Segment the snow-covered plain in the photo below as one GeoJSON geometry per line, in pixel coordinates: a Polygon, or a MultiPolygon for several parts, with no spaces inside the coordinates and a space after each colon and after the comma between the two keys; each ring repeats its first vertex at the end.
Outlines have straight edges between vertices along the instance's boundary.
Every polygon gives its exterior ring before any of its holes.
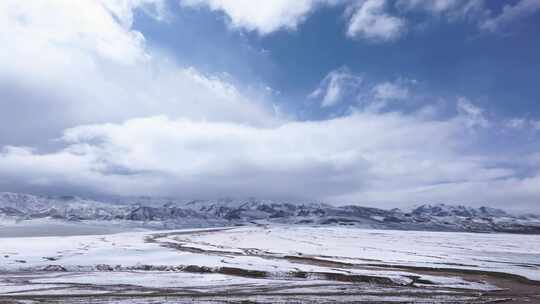
{"type": "Polygon", "coordinates": [[[191,294],[248,292],[267,296],[273,292],[289,294],[358,294],[401,298],[430,293],[430,298],[445,295],[440,299],[477,296],[477,292],[496,292],[507,287],[498,285],[498,281],[489,279],[489,273],[516,275],[511,278],[523,278],[540,290],[533,280],[540,280],[540,235],[482,234],[373,230],[337,227],[277,226],[247,226],[243,227],[150,232],[130,232],[113,234],[51,237],[17,237],[0,239],[0,302],[4,297],[73,294],[153,294],[159,292],[191,294]]]}
{"type": "Polygon", "coordinates": [[[209,250],[248,250],[252,248],[277,254],[311,256],[328,260],[360,264],[372,264],[376,263],[439,268],[473,269],[502,272],[520,275],[533,280],[540,280],[540,235],[491,234],[412,231],[371,230],[349,228],[301,227],[279,226],[266,228],[256,227],[249,227],[223,231],[217,234],[206,233],[176,236],[176,240],[189,243],[189,246],[209,250]]]}

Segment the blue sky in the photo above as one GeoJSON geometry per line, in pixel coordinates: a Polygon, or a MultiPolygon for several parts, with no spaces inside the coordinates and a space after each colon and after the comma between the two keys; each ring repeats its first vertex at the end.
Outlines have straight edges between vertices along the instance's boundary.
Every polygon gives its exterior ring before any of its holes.
{"type": "Polygon", "coordinates": [[[0,175],[0,191],[88,195],[153,195],[192,198],[240,197],[253,196],[278,199],[298,199],[388,207],[440,202],[540,210],[540,37],[540,0],[487,1],[477,0],[277,0],[257,3],[244,0],[124,0],[71,2],[54,1],[26,2],[7,0],[0,4],[0,74],[0,175]]]}
{"type": "MultiPolygon", "coordinates": [[[[341,67],[348,67],[352,73],[360,74],[374,82],[390,81],[401,78],[416,79],[422,94],[450,98],[462,95],[470,97],[499,115],[528,115],[539,118],[540,107],[536,106],[540,92],[540,87],[535,85],[540,77],[540,38],[535,40],[540,23],[539,14],[533,14],[522,20],[517,20],[499,32],[486,32],[478,29],[477,20],[450,20],[442,16],[425,16],[429,13],[406,13],[405,17],[410,18],[411,28],[398,39],[390,42],[373,42],[347,38],[345,34],[347,23],[344,11],[347,5],[345,1],[342,5],[317,9],[294,30],[283,29],[263,35],[255,31],[231,30],[227,15],[198,7],[171,12],[165,22],[154,19],[141,12],[135,20],[134,28],[142,32],[150,43],[165,48],[175,55],[178,61],[188,65],[195,64],[201,69],[211,73],[230,73],[240,82],[260,83],[280,92],[285,105],[296,108],[327,73],[341,67]]],[[[485,9],[499,15],[504,5],[515,5],[516,1],[485,1],[485,9]]]]}

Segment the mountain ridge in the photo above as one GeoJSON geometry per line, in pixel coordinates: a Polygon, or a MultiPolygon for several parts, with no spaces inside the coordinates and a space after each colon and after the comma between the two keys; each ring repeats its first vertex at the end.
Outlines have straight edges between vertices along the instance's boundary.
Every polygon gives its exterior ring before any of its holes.
{"type": "Polygon", "coordinates": [[[29,220],[47,218],[71,222],[82,221],[101,221],[135,223],[145,226],[151,224],[155,228],[180,228],[214,226],[227,226],[253,224],[326,225],[338,225],[382,229],[481,232],[531,233],[540,234],[540,215],[514,215],[499,209],[488,207],[470,207],[462,205],[432,204],[421,205],[408,212],[395,208],[390,210],[353,205],[335,206],[322,203],[281,201],[250,198],[246,199],[188,200],[146,197],[142,202],[138,200],[120,202],[95,200],[71,196],[40,196],[22,193],[0,192],[0,217],[21,220],[29,220]]]}

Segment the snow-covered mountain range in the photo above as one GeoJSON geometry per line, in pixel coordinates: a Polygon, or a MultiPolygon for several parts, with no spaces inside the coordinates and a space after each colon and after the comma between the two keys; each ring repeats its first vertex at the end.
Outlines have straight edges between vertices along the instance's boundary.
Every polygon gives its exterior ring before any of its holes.
{"type": "Polygon", "coordinates": [[[239,200],[233,199],[207,200],[181,200],[145,197],[120,200],[93,200],[70,196],[55,197],[5,192],[0,194],[0,217],[6,219],[29,220],[45,218],[71,222],[84,221],[103,221],[157,228],[175,228],[225,226],[252,224],[265,224],[342,225],[366,228],[409,230],[529,233],[540,234],[540,215],[512,215],[502,210],[486,207],[477,208],[439,204],[433,205],[422,205],[408,212],[397,209],[388,210],[351,205],[338,207],[319,203],[296,203],[281,201],[250,199],[239,200]]]}

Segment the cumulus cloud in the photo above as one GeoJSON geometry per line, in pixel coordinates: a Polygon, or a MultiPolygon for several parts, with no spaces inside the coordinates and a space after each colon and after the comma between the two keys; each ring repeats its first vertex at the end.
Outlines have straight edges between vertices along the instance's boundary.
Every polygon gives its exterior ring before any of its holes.
{"type": "MultiPolygon", "coordinates": [[[[161,1],[23,1],[7,0],[0,2],[0,108],[0,189],[14,191],[132,195],[145,194],[182,196],[188,198],[226,196],[293,197],[375,205],[442,201],[480,204],[516,201],[518,205],[532,205],[540,195],[540,164],[536,155],[538,146],[531,147],[527,174],[518,171],[519,162],[511,152],[494,155],[477,144],[480,139],[488,143],[493,136],[493,123],[484,110],[465,98],[457,101],[457,115],[443,119],[429,118],[422,109],[415,113],[360,110],[342,117],[319,121],[292,121],[278,118],[263,93],[249,91],[225,77],[205,74],[193,67],[177,65],[170,57],[148,46],[142,33],[133,29],[133,13],[140,8],[155,18],[162,18],[164,8],[161,1]],[[44,149],[42,143],[54,139],[55,146],[44,149]]],[[[323,108],[335,106],[347,99],[355,100],[364,88],[375,99],[399,99],[410,93],[397,82],[386,82],[374,87],[345,67],[328,74],[310,96],[319,99],[323,108]]],[[[254,24],[237,17],[238,25],[265,33],[280,28],[294,28],[309,11],[306,2],[286,3],[297,7],[289,22],[269,21],[277,13],[267,12],[272,17],[254,24]]],[[[393,18],[382,10],[384,2],[368,0],[361,3],[352,16],[351,22],[365,14],[393,18]]],[[[382,34],[387,26],[371,20],[376,30],[360,30],[360,34],[386,39],[389,34],[382,34]]],[[[215,7],[221,10],[233,4],[223,2],[215,7]]]]}
{"type": "Polygon", "coordinates": [[[271,123],[273,116],[271,107],[262,102],[266,95],[260,92],[248,93],[221,75],[205,75],[193,67],[179,66],[169,56],[148,47],[142,34],[132,29],[132,14],[135,9],[144,9],[159,19],[160,2],[138,1],[8,1],[0,2],[0,43],[3,47],[0,58],[0,108],[0,119],[4,125],[18,125],[18,128],[0,128],[0,145],[30,144],[45,138],[57,137],[64,128],[84,123],[117,122],[134,117],[167,113],[172,117],[187,117],[212,120],[229,120],[254,123],[271,123]]]}
{"type": "Polygon", "coordinates": [[[282,29],[294,30],[299,24],[303,22],[309,13],[318,5],[329,3],[338,2],[335,0],[294,0],[296,1],[283,0],[263,1],[255,2],[247,0],[181,0],[182,5],[191,7],[206,6],[212,10],[224,12],[229,17],[230,25],[234,28],[242,28],[251,31],[257,31],[259,34],[264,35],[282,29]]]}
{"type": "MultiPolygon", "coordinates": [[[[32,3],[8,0],[0,4],[1,23],[2,27],[1,37],[3,46],[3,61],[14,58],[14,55],[27,56],[31,52],[41,52],[46,56],[50,55],[56,49],[74,49],[84,53],[92,53],[112,61],[127,64],[144,59],[147,55],[143,47],[144,39],[139,32],[128,30],[133,19],[128,12],[138,5],[134,0],[131,4],[124,7],[116,6],[112,4],[104,5],[99,1],[88,1],[83,3],[71,1],[36,1],[32,3]],[[85,14],[73,14],[79,10],[83,10],[85,14]]],[[[13,64],[32,65],[37,69],[50,64],[44,60],[37,60],[41,57],[35,57],[33,61],[13,64]]],[[[61,58],[56,57],[52,58],[57,64],[74,58],[61,58]]]]}
{"type": "Polygon", "coordinates": [[[469,132],[468,115],[478,118],[478,110],[471,104],[462,101],[459,106],[465,112],[444,120],[428,119],[419,114],[356,112],[348,116],[322,121],[288,122],[275,126],[256,126],[234,122],[213,122],[190,119],[173,119],[163,116],[131,119],[119,124],[103,124],[83,125],[66,130],[62,138],[65,148],[48,153],[39,153],[24,147],[7,147],[0,155],[0,169],[3,185],[16,184],[24,189],[49,188],[62,184],[70,189],[84,189],[89,193],[124,195],[148,194],[181,196],[191,198],[224,196],[254,196],[276,198],[289,197],[374,205],[444,201],[476,204],[499,203],[518,198],[517,207],[532,203],[540,194],[540,176],[521,178],[512,166],[498,164],[500,159],[481,150],[471,149],[478,137],[489,134],[469,132]],[[487,192],[473,191],[479,187],[487,192]],[[497,189],[486,191],[495,184],[497,189]]]}
{"type": "Polygon", "coordinates": [[[351,102],[356,99],[358,91],[363,81],[362,77],[353,73],[346,67],[340,68],[330,72],[326,75],[315,90],[309,94],[309,98],[321,100],[321,107],[330,107],[335,105],[344,99],[349,98],[351,102]]]}
{"type": "Polygon", "coordinates": [[[500,15],[494,15],[486,6],[484,1],[470,0],[355,0],[306,0],[290,1],[284,0],[264,1],[256,3],[246,0],[179,0],[183,7],[199,8],[203,7],[224,14],[231,28],[257,32],[261,35],[266,35],[279,30],[295,30],[310,16],[312,12],[321,7],[338,5],[344,7],[347,16],[346,35],[351,38],[360,39],[370,42],[390,42],[398,40],[402,35],[419,22],[436,18],[451,21],[467,21],[478,25],[480,29],[494,32],[518,19],[529,16],[539,11],[540,7],[537,0],[522,0],[513,5],[506,5],[500,15]],[[418,19],[418,13],[423,13],[422,19],[418,19]]]}
{"type": "MultiPolygon", "coordinates": [[[[1,172],[22,175],[20,179],[40,184],[64,182],[81,183],[105,191],[118,191],[122,194],[129,194],[135,191],[149,192],[160,191],[182,194],[190,191],[206,189],[209,193],[224,190],[229,194],[261,191],[267,195],[305,193],[315,191],[314,195],[329,195],[360,187],[369,179],[399,173],[408,174],[408,169],[398,167],[398,159],[407,160],[407,153],[424,154],[426,150],[417,151],[416,146],[424,139],[438,134],[439,141],[448,140],[458,131],[452,123],[419,121],[411,125],[409,119],[398,115],[376,116],[369,114],[356,114],[349,117],[319,122],[289,123],[273,128],[260,128],[232,123],[216,123],[187,120],[172,120],[165,117],[154,117],[129,120],[122,124],[111,124],[80,126],[66,131],[63,140],[68,144],[67,148],[51,154],[37,154],[26,148],[8,147],[1,156],[1,172]],[[409,132],[417,133],[412,141],[405,135],[409,132]],[[391,150],[394,160],[385,158],[391,150]],[[381,136],[368,136],[374,130],[381,136]],[[104,187],[113,184],[120,188],[104,187]],[[63,170],[68,163],[70,170],[63,170]]],[[[481,170],[476,170],[481,175],[486,173],[481,170]]]]}
{"type": "Polygon", "coordinates": [[[367,0],[359,3],[348,23],[347,35],[350,37],[358,37],[367,39],[373,41],[390,41],[395,40],[401,36],[405,31],[406,27],[406,23],[405,19],[391,15],[386,12],[386,0],[367,0]]]}

